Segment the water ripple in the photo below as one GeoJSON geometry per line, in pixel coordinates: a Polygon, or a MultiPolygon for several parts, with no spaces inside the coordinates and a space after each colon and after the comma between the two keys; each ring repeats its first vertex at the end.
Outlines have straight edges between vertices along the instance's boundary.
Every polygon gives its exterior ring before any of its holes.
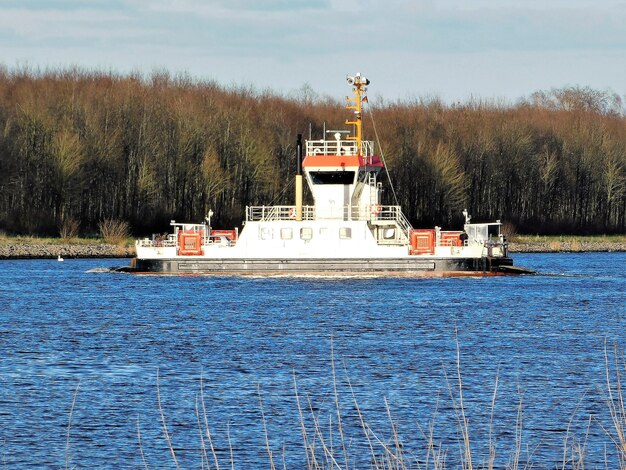
{"type": "Polygon", "coordinates": [[[261,400],[271,446],[291,469],[306,466],[294,379],[308,425],[312,414],[327,424],[336,418],[331,349],[334,355],[339,399],[354,465],[368,466],[370,456],[352,394],[369,425],[383,439],[391,439],[390,413],[401,435],[404,452],[416,462],[425,462],[427,444],[424,434],[434,419],[433,437],[448,453],[445,461],[454,469],[459,461],[456,410],[456,345],[458,337],[465,404],[476,462],[486,461],[495,380],[498,384],[492,431],[497,444],[496,467],[504,467],[515,448],[517,409],[522,402],[524,447],[534,450],[522,459],[545,469],[561,463],[566,430],[582,440],[587,433],[588,467],[604,467],[605,447],[609,460],[617,457],[601,426],[611,426],[605,401],[604,342],[624,348],[626,325],[626,254],[518,254],[515,261],[542,274],[527,277],[457,278],[298,277],[138,276],[104,273],[122,260],[2,261],[4,280],[0,287],[4,307],[0,322],[0,438],[3,463],[8,467],[64,467],[67,428],[74,391],[78,388],[70,435],[70,464],[98,468],[143,467],[141,449],[150,467],[174,466],[163,433],[157,397],[157,375],[162,408],[182,467],[201,467],[201,443],[196,405],[202,393],[216,452],[222,466],[228,466],[232,446],[237,468],[269,467],[261,414],[261,400]]]}

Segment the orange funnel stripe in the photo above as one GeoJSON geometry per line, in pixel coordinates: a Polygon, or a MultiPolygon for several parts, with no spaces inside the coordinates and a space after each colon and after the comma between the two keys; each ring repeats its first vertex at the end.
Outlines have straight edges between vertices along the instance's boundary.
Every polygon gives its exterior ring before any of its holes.
{"type": "Polygon", "coordinates": [[[378,156],[368,157],[353,155],[310,155],[305,157],[303,163],[303,167],[380,167],[384,167],[378,156]]]}

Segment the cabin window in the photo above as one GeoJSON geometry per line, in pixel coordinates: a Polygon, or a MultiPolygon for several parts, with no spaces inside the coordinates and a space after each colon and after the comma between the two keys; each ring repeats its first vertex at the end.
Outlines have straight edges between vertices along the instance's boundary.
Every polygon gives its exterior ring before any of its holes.
{"type": "Polygon", "coordinates": [[[260,239],[263,240],[269,240],[273,239],[273,229],[270,227],[261,227],[260,232],[260,239]]]}
{"type": "Polygon", "coordinates": [[[393,228],[387,228],[383,229],[383,238],[386,239],[394,239],[395,237],[395,229],[393,228]]]}
{"type": "Polygon", "coordinates": [[[349,227],[341,227],[339,230],[339,238],[342,239],[351,239],[351,228],[349,227]]]}
{"type": "Polygon", "coordinates": [[[313,229],[309,227],[305,227],[300,229],[300,237],[301,239],[306,241],[311,240],[313,235],[313,229]]]}
{"type": "Polygon", "coordinates": [[[353,184],[354,180],[355,172],[353,171],[311,171],[310,176],[313,184],[329,184],[344,185],[353,184]]]}
{"type": "Polygon", "coordinates": [[[282,228],[280,232],[281,238],[283,240],[291,240],[293,237],[293,232],[292,228],[282,228]]]}
{"type": "Polygon", "coordinates": [[[467,232],[470,240],[480,241],[484,241],[488,239],[488,228],[487,224],[473,224],[468,226],[467,232]]]}
{"type": "Polygon", "coordinates": [[[493,237],[499,237],[500,233],[500,225],[494,224],[490,224],[488,227],[488,234],[490,238],[493,237]]]}

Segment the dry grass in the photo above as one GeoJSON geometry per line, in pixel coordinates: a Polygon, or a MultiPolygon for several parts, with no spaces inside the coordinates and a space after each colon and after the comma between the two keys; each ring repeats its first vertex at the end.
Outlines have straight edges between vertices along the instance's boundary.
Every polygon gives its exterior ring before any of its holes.
{"type": "Polygon", "coordinates": [[[510,240],[511,239],[517,236],[517,229],[514,224],[513,224],[509,222],[503,222],[501,228],[501,233],[510,240]]]}
{"type": "Polygon", "coordinates": [[[563,251],[563,243],[560,241],[550,241],[548,245],[551,251],[558,252],[563,251]]]}
{"type": "Polygon", "coordinates": [[[621,243],[626,243],[626,235],[596,235],[592,236],[576,235],[553,235],[549,236],[545,235],[525,235],[515,234],[510,239],[510,241],[518,243],[539,243],[562,242],[566,241],[582,243],[585,242],[598,242],[621,243]]]}
{"type": "Polygon", "coordinates": [[[570,242],[570,251],[575,252],[582,252],[583,250],[581,241],[580,241],[576,239],[572,239],[570,242]]]}
{"type": "Polygon", "coordinates": [[[585,252],[619,252],[626,251],[626,236],[622,235],[602,236],[586,236],[564,235],[559,236],[517,235],[509,239],[513,251],[544,252],[570,252],[574,253],[585,252]]]}
{"type": "MultiPolygon", "coordinates": [[[[105,239],[97,237],[92,238],[80,237],[76,237],[69,239],[46,237],[24,236],[15,236],[1,235],[0,233],[0,245],[44,245],[48,246],[69,245],[78,245],[82,246],[99,245],[109,243],[105,239]]],[[[128,236],[119,243],[113,245],[117,246],[120,255],[125,255],[127,247],[134,247],[135,240],[128,236]]]]}
{"type": "Polygon", "coordinates": [[[103,243],[103,240],[98,238],[73,238],[70,240],[66,240],[61,238],[28,236],[22,236],[0,235],[0,245],[64,245],[68,244],[77,245],[91,245],[103,243]]]}
{"type": "Polygon", "coordinates": [[[108,218],[103,220],[98,224],[98,228],[102,237],[107,244],[116,245],[125,245],[127,240],[129,237],[129,225],[126,221],[108,218]]]}
{"type": "Polygon", "coordinates": [[[59,232],[60,238],[66,242],[71,241],[78,237],[79,232],[80,228],[80,222],[76,219],[72,217],[68,217],[63,219],[59,226],[59,232]]]}

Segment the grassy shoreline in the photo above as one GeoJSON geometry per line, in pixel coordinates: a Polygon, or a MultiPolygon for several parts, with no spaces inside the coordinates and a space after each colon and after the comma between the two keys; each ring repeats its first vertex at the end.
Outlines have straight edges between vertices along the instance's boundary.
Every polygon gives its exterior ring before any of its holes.
{"type": "Polygon", "coordinates": [[[102,238],[72,238],[68,239],[25,236],[13,236],[1,235],[0,240],[0,259],[53,259],[58,257],[69,258],[106,258],[131,257],[135,256],[134,240],[129,238],[117,244],[108,243],[102,238]]]}
{"type": "Polygon", "coordinates": [[[540,235],[516,235],[511,237],[509,241],[511,253],[522,253],[543,252],[547,253],[570,252],[622,252],[626,251],[626,235],[608,235],[591,236],[569,235],[548,236],[540,235]]]}
{"type": "MultiPolygon", "coordinates": [[[[20,235],[0,235],[0,246],[3,245],[102,245],[107,244],[103,237],[75,237],[67,239],[56,237],[44,237],[20,235]]],[[[134,238],[129,238],[124,241],[122,245],[127,247],[134,246],[134,238]]]]}

